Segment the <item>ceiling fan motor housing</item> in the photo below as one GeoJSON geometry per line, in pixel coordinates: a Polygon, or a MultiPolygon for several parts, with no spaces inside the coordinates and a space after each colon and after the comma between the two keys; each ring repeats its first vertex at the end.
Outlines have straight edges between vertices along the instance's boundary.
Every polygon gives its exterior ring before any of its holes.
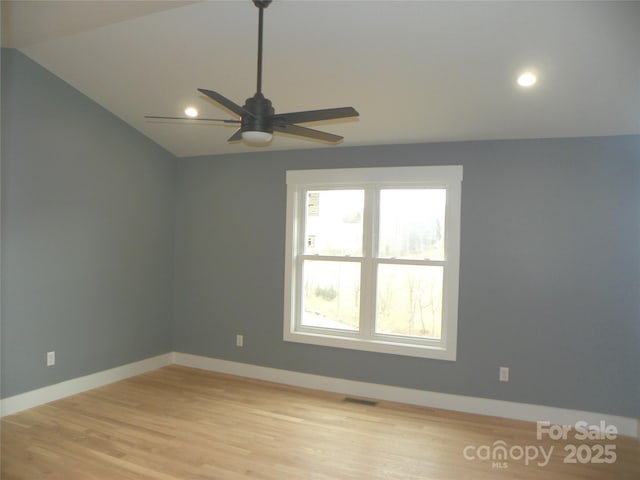
{"type": "Polygon", "coordinates": [[[246,114],[242,115],[241,126],[241,131],[256,131],[273,133],[273,125],[272,118],[275,112],[271,101],[263,96],[261,93],[256,93],[253,97],[246,99],[243,109],[252,115],[246,114]]]}

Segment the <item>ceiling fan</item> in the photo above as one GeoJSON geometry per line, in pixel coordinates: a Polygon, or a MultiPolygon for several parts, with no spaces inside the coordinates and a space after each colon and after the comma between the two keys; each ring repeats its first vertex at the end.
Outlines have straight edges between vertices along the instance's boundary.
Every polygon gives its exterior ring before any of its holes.
{"type": "Polygon", "coordinates": [[[285,113],[276,113],[271,101],[262,94],[262,53],[263,19],[264,9],[268,7],[272,0],[252,0],[259,11],[258,46],[257,81],[256,93],[241,106],[220,94],[214,91],[198,88],[198,91],[205,95],[218,104],[238,115],[241,119],[203,119],[184,117],[144,116],[149,119],[181,119],[221,122],[228,124],[239,124],[240,128],[227,140],[231,142],[243,140],[248,143],[261,145],[268,144],[271,140],[274,131],[331,143],[338,143],[344,137],[298,125],[302,123],[360,116],[358,112],[352,107],[344,107],[285,113]]]}

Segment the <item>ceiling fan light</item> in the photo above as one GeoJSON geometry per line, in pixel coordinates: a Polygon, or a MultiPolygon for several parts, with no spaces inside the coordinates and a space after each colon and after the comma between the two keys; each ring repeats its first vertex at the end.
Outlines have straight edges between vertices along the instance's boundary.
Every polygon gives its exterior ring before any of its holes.
{"type": "Polygon", "coordinates": [[[242,136],[243,140],[249,143],[254,144],[265,144],[269,143],[272,139],[272,134],[268,132],[258,131],[243,131],[242,136]]]}

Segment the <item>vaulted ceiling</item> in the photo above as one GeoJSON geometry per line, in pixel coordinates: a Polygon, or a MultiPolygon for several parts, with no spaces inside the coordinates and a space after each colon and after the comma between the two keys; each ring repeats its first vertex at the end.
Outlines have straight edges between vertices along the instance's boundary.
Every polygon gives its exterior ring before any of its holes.
{"type": "MultiPolygon", "coordinates": [[[[304,125],[345,136],[342,146],[449,141],[640,134],[640,2],[488,2],[275,0],[265,11],[263,91],[279,112],[350,106],[360,111],[360,118],[304,125]],[[515,83],[519,72],[533,70],[539,81],[529,89],[515,83]]],[[[231,118],[228,112],[197,92],[197,88],[213,89],[241,104],[256,91],[257,10],[250,0],[214,1],[2,1],[2,45],[16,48],[179,157],[278,149],[341,148],[278,134],[267,148],[226,143],[235,127],[188,122],[161,122],[145,120],[144,115],[181,115],[185,107],[195,105],[204,117],[231,118]]]]}

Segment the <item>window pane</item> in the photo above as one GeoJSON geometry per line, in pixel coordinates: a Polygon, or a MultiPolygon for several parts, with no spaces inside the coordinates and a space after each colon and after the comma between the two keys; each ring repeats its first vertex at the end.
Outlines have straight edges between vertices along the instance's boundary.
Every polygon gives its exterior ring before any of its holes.
{"type": "Polygon", "coordinates": [[[306,192],[305,233],[305,254],[310,255],[362,256],[362,231],[364,196],[364,190],[325,190],[323,191],[310,191],[306,192]]]}
{"type": "Polygon", "coordinates": [[[384,258],[444,260],[444,237],[446,194],[446,189],[399,189],[395,190],[385,189],[380,191],[380,216],[378,256],[384,258]]]}
{"type": "Polygon", "coordinates": [[[312,261],[305,261],[303,265],[303,284],[302,298],[303,308],[302,325],[348,330],[358,330],[359,320],[360,270],[360,263],[344,262],[312,261]]]}
{"type": "Polygon", "coordinates": [[[396,265],[383,264],[378,266],[376,317],[376,333],[439,339],[441,335],[442,305],[443,273],[443,267],[434,266],[396,265]]]}

